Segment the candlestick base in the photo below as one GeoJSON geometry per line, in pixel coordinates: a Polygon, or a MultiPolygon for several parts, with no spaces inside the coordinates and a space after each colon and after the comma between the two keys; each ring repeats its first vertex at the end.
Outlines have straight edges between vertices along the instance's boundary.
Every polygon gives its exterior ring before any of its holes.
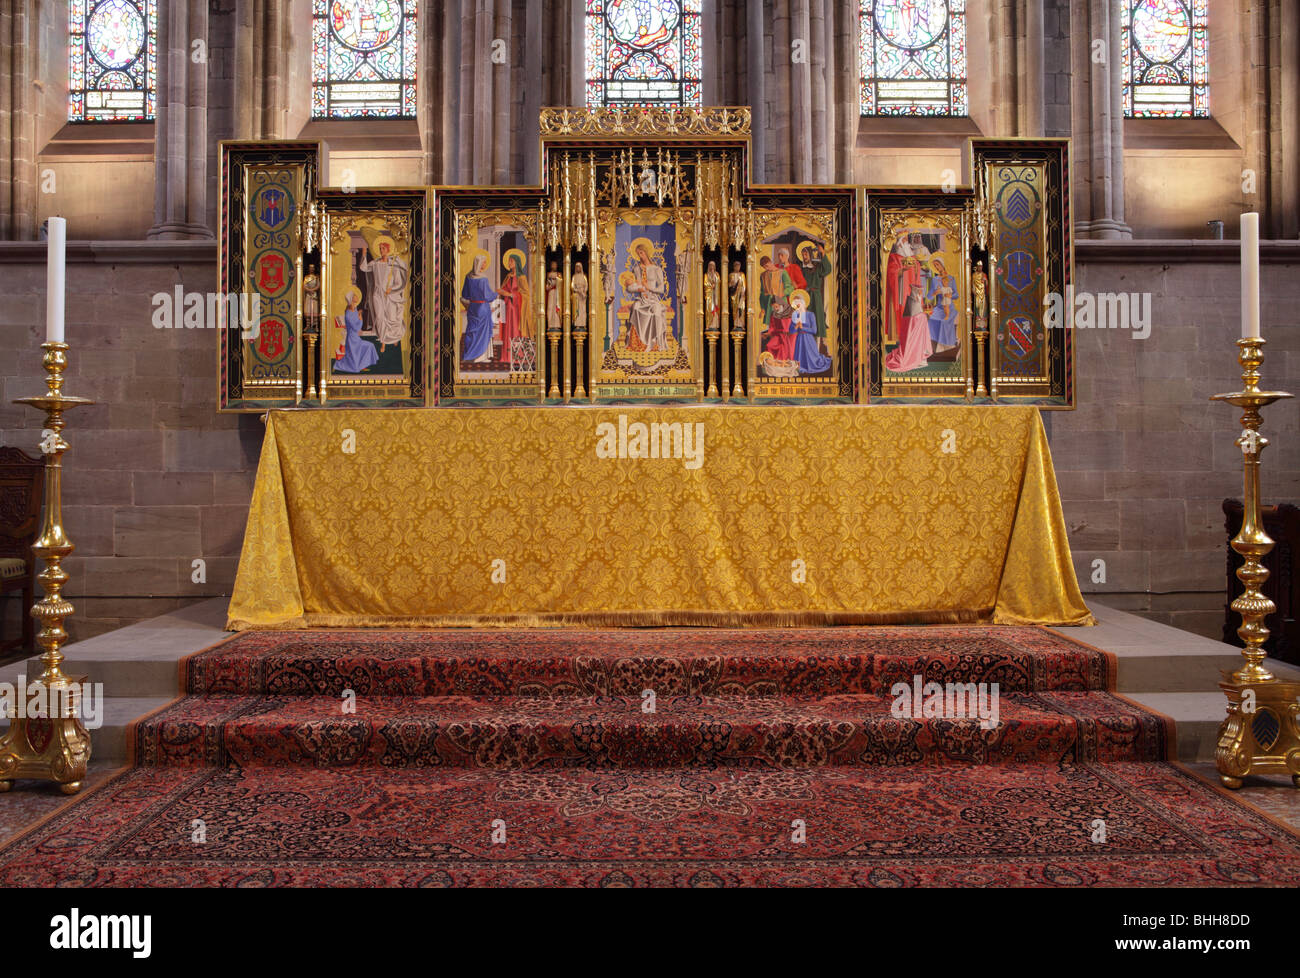
{"type": "Polygon", "coordinates": [[[0,740],[0,792],[9,791],[15,779],[49,780],[58,783],[63,794],[72,795],[80,790],[84,781],[91,750],[90,736],[80,719],[80,692],[86,682],[86,677],[61,677],[46,687],[50,702],[63,704],[62,715],[55,717],[11,717],[9,731],[0,740]]]}
{"type": "Polygon", "coordinates": [[[1234,675],[1226,673],[1219,685],[1229,700],[1227,718],[1220,724],[1216,749],[1216,763],[1223,786],[1234,790],[1242,786],[1243,778],[1251,774],[1273,774],[1290,775],[1294,786],[1300,786],[1300,728],[1297,723],[1300,683],[1279,681],[1272,679],[1261,682],[1242,682],[1234,675]]]}

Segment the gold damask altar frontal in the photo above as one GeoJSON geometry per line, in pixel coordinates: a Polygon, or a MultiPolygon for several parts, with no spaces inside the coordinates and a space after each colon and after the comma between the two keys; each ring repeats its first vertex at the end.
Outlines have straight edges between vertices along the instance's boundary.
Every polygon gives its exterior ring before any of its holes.
{"type": "Polygon", "coordinates": [[[780,625],[912,622],[1091,624],[1074,575],[1048,444],[1036,409],[1018,406],[994,412],[972,407],[756,407],[743,411],[705,407],[597,407],[554,412],[515,408],[486,411],[359,410],[270,412],[228,623],[230,629],[262,627],[451,625],[780,625]]]}

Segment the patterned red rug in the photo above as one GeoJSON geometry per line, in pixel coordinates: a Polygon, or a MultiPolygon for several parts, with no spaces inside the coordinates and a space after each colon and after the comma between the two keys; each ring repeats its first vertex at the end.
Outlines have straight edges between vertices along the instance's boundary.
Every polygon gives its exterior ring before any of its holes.
{"type": "Polygon", "coordinates": [[[330,631],[244,633],[182,664],[183,697],[135,726],[135,765],[0,850],[0,885],[595,885],[1114,886],[1295,885],[1300,882],[1300,838],[1165,761],[1172,738],[1164,720],[1113,693],[1114,663],[1108,655],[1037,628],[941,627],[718,631],[330,631]],[[962,717],[891,716],[891,686],[922,682],[1000,684],[997,723],[962,717]]]}
{"type": "Polygon", "coordinates": [[[0,886],[449,886],[454,885],[707,886],[772,885],[1062,887],[1300,884],[1300,841],[1274,824],[1169,764],[1102,765],[651,771],[509,771],[358,768],[136,768],[68,807],[0,855],[0,886]]]}

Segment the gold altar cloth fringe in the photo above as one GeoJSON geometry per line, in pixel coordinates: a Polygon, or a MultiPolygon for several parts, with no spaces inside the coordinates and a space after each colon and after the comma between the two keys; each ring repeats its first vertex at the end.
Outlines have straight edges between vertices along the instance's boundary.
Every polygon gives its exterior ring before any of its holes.
{"type": "Polygon", "coordinates": [[[270,412],[227,628],[519,626],[786,626],[912,623],[1092,624],[1072,566],[1050,453],[1038,413],[1031,407],[702,407],[541,409],[276,411],[270,412]],[[701,466],[688,469],[681,458],[602,458],[597,455],[598,424],[619,425],[622,414],[634,438],[636,422],[704,426],[701,466]]]}

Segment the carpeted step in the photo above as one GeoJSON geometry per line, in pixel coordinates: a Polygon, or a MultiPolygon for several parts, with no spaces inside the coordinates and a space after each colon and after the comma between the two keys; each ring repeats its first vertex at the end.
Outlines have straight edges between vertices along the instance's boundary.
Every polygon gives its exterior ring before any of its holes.
{"type": "Polygon", "coordinates": [[[892,698],[858,694],[811,697],[714,696],[656,696],[655,713],[644,712],[640,697],[467,697],[359,697],[354,712],[345,712],[342,698],[327,696],[190,696],[138,724],[135,763],[157,765],[441,766],[516,769],[541,767],[660,768],[729,766],[904,765],[913,764],[1163,760],[1167,755],[1167,732],[1161,719],[1111,694],[1092,692],[1048,692],[1000,696],[998,725],[984,730],[978,718],[897,718],[891,715],[892,698]]]}
{"type": "Polygon", "coordinates": [[[766,630],[665,629],[661,630],[442,630],[391,632],[327,630],[246,632],[185,662],[184,689],[196,693],[340,696],[348,688],[358,695],[575,696],[638,696],[647,688],[662,696],[705,695],[814,696],[850,693],[888,694],[895,683],[914,681],[998,683],[1003,693],[1054,690],[1103,690],[1111,688],[1110,660],[1105,653],[1073,643],[1040,628],[900,628],[766,630]]]}

